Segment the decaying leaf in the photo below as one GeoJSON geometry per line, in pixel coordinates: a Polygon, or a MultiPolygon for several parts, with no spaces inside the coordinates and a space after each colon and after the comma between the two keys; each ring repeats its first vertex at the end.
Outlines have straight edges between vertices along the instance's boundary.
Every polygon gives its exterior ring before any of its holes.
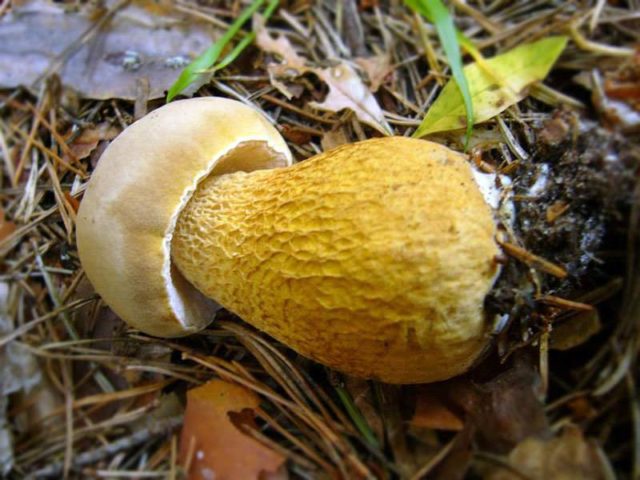
{"type": "Polygon", "coordinates": [[[321,142],[322,150],[326,151],[330,150],[344,144],[350,143],[348,136],[343,127],[338,127],[337,129],[329,131],[324,133],[321,142]]]}
{"type": "Polygon", "coordinates": [[[534,367],[533,360],[527,356],[518,360],[514,366],[487,383],[474,384],[467,381],[452,382],[448,384],[447,399],[464,410],[466,420],[476,431],[476,441],[482,448],[497,453],[507,453],[517,444],[528,436],[545,435],[549,429],[543,405],[536,394],[540,384],[540,378],[534,367]]]}
{"type": "Polygon", "coordinates": [[[315,69],[314,71],[329,87],[329,92],[323,103],[311,102],[310,105],[315,108],[336,112],[346,108],[351,109],[362,122],[369,125],[384,134],[390,134],[391,130],[377,101],[354,70],[346,64],[341,64],[335,67],[324,69],[315,69]]]}
{"type": "Polygon", "coordinates": [[[387,77],[393,70],[391,63],[391,59],[389,53],[385,53],[374,56],[365,58],[363,57],[356,58],[355,61],[362,70],[364,70],[367,75],[369,82],[369,88],[371,92],[376,92],[384,82],[387,77]]]}
{"type": "Polygon", "coordinates": [[[309,142],[312,138],[312,134],[308,131],[294,125],[288,124],[283,124],[281,127],[281,133],[285,139],[286,139],[297,145],[303,145],[309,142]]]}
{"type": "Polygon", "coordinates": [[[598,312],[596,309],[590,311],[580,312],[564,321],[554,324],[550,339],[551,340],[550,347],[556,350],[567,350],[575,347],[585,342],[592,336],[600,331],[601,324],[598,312]]]}
{"type": "Polygon", "coordinates": [[[16,229],[16,225],[14,222],[6,220],[4,210],[0,208],[0,242],[12,234],[16,229]]]}
{"type": "Polygon", "coordinates": [[[353,68],[345,63],[341,63],[334,67],[326,68],[317,68],[306,66],[306,60],[297,53],[287,38],[283,36],[273,39],[266,30],[263,23],[259,21],[255,22],[256,35],[256,44],[264,51],[278,55],[283,63],[268,66],[268,70],[274,86],[289,99],[293,96],[286,86],[278,79],[294,77],[309,72],[314,73],[329,86],[329,92],[323,103],[314,102],[310,103],[312,107],[323,110],[337,112],[343,109],[351,109],[356,115],[360,121],[374,128],[384,134],[390,134],[391,130],[377,101],[353,68]]]}
{"type": "MultiPolygon", "coordinates": [[[[70,11],[64,4],[32,0],[16,6],[0,19],[0,88],[14,88],[21,85],[30,88],[44,73],[53,73],[55,64],[63,61],[58,72],[64,85],[72,88],[84,97],[98,99],[121,98],[131,100],[136,98],[136,82],[143,77],[149,80],[149,98],[160,98],[175,79],[181,69],[195,56],[207,48],[212,40],[211,25],[190,18],[186,21],[168,9],[150,11],[142,2],[131,2],[114,13],[112,18],[83,38],[102,16],[96,16],[96,5],[91,3],[83,4],[77,12],[70,11]]],[[[107,9],[115,7],[116,1],[104,2],[107,9]]]]}
{"type": "Polygon", "coordinates": [[[305,59],[298,54],[295,49],[286,36],[280,35],[275,39],[266,31],[264,19],[259,15],[255,15],[253,28],[256,35],[256,45],[262,50],[266,52],[278,55],[282,61],[281,63],[272,62],[267,64],[267,70],[271,84],[287,98],[290,99],[296,96],[289,86],[285,84],[282,80],[294,78],[306,72],[307,70],[305,59]]]}
{"type": "MultiPolygon", "coordinates": [[[[101,140],[111,140],[117,136],[119,132],[119,129],[107,123],[103,123],[86,129],[69,144],[69,150],[75,157],[75,160],[83,159],[89,156],[95,149],[101,140]]],[[[69,161],[73,161],[74,159],[70,159],[65,156],[65,160],[69,161]]]]}
{"type": "MultiPolygon", "coordinates": [[[[533,43],[522,45],[485,61],[490,72],[484,70],[476,63],[464,67],[471,94],[476,123],[486,121],[526,97],[528,85],[544,79],[568,42],[566,37],[558,36],[543,39],[533,43]]],[[[426,115],[414,136],[421,137],[436,132],[460,129],[466,127],[466,114],[462,95],[453,81],[449,81],[426,115]]]]}
{"type": "Polygon", "coordinates": [[[574,426],[566,426],[561,435],[549,440],[544,440],[530,437],[521,442],[509,455],[509,464],[514,468],[510,470],[498,467],[485,477],[489,480],[519,480],[524,475],[532,480],[560,479],[567,480],[604,480],[615,478],[605,456],[600,450],[595,441],[584,437],[580,429],[574,426]]]}
{"type": "Polygon", "coordinates": [[[418,393],[415,412],[410,422],[413,427],[452,431],[461,431],[464,427],[464,423],[459,414],[452,409],[452,402],[448,401],[444,398],[434,389],[427,387],[422,387],[418,393]]]}
{"type": "MultiPolygon", "coordinates": [[[[14,340],[0,348],[0,476],[8,475],[14,464],[13,436],[16,432],[14,422],[13,429],[7,419],[7,410],[9,406],[10,397],[19,400],[14,404],[26,406],[24,415],[22,415],[24,429],[31,427],[30,420],[39,420],[51,414],[57,402],[47,385],[36,356],[21,342],[14,340]],[[18,398],[20,394],[26,394],[22,398],[18,398]]],[[[10,285],[5,282],[0,282],[0,336],[4,337],[15,329],[14,319],[10,311],[10,285]]]]}
{"type": "Polygon", "coordinates": [[[285,459],[281,454],[274,451],[242,432],[240,428],[255,428],[254,414],[253,410],[259,406],[259,397],[243,387],[220,380],[213,380],[188,392],[184,423],[180,443],[180,454],[181,464],[188,467],[188,479],[209,480],[258,479],[264,476],[278,472],[284,464],[285,459]]]}
{"type": "Polygon", "coordinates": [[[254,18],[254,30],[256,33],[256,45],[264,51],[278,55],[282,59],[282,64],[271,64],[270,67],[273,67],[273,71],[282,74],[287,74],[286,69],[290,69],[290,76],[304,72],[307,68],[305,64],[305,59],[298,54],[295,49],[286,36],[280,35],[274,39],[268,32],[265,27],[265,22],[261,16],[257,15],[254,18]]]}

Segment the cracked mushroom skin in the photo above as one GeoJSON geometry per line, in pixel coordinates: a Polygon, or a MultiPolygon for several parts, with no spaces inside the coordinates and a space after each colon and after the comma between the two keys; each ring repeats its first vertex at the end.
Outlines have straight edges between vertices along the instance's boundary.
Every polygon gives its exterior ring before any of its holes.
{"type": "MultiPolygon", "coordinates": [[[[465,157],[435,143],[401,137],[388,137],[346,145],[285,168],[263,169],[287,165],[290,157],[283,143],[259,150],[278,159],[251,162],[253,152],[227,153],[222,168],[209,168],[192,181],[173,212],[161,243],[171,251],[173,277],[188,294],[204,305],[211,299],[301,354],[347,374],[394,383],[420,383],[446,379],[466,371],[488,344],[488,329],[483,306],[498,271],[493,212],[481,194],[465,157]]],[[[130,318],[117,311],[117,298],[104,298],[126,321],[154,335],[178,335],[182,330],[162,331],[167,320],[155,310],[136,310],[144,317],[130,318]]],[[[157,283],[161,272],[157,265],[131,273],[126,261],[118,266],[120,278],[110,279],[143,291],[145,282],[157,283]]],[[[99,254],[96,264],[115,262],[114,251],[87,248],[90,234],[81,242],[81,230],[92,227],[89,221],[81,228],[79,219],[78,231],[81,260],[99,254]]],[[[211,319],[205,308],[182,307],[199,319],[190,321],[191,329],[203,326],[211,319]]],[[[169,136],[157,138],[168,155],[197,155],[199,148],[191,152],[173,148],[169,136]]],[[[118,216],[126,216],[128,210],[139,208],[121,197],[116,208],[118,216]]],[[[144,226],[119,220],[118,229],[141,229],[134,235],[145,236],[144,226]]],[[[124,145],[130,159],[137,163],[137,151],[124,145]]],[[[134,201],[150,208],[142,193],[134,201]]],[[[208,127],[193,125],[198,137],[208,127]]],[[[185,321],[172,321],[184,330],[185,321]]],[[[175,104],[156,111],[159,116],[175,104]]],[[[156,292],[142,298],[147,304],[156,292]]],[[[174,175],[175,166],[163,176],[174,175]]],[[[95,274],[85,267],[91,281],[95,274]]],[[[163,182],[154,186],[161,191],[163,182]]],[[[217,135],[215,126],[209,134],[217,135]]]]}

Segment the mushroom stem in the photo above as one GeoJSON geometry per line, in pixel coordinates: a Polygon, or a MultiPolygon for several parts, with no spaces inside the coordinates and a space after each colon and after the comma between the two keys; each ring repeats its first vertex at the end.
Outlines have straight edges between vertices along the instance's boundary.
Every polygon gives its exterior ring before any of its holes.
{"type": "Polygon", "coordinates": [[[490,207],[485,203],[464,157],[431,142],[393,137],[344,146],[288,168],[212,175],[201,182],[178,219],[171,246],[172,260],[181,272],[199,291],[304,355],[349,374],[395,383],[414,383],[442,380],[465,371],[486,346],[486,324],[483,312],[483,300],[492,286],[497,269],[495,227],[490,207]]]}

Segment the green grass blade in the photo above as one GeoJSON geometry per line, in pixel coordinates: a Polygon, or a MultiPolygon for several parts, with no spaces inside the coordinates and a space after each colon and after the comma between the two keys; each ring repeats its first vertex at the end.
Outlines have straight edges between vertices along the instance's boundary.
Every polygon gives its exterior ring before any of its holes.
{"type": "Polygon", "coordinates": [[[368,444],[375,448],[379,448],[379,443],[370,426],[358,408],[354,403],[349,393],[343,388],[337,385],[335,388],[338,395],[349,416],[360,433],[368,444]]]}
{"type": "MultiPolygon", "coordinates": [[[[256,35],[255,32],[252,32],[246,36],[236,45],[232,51],[228,54],[218,63],[213,66],[209,71],[211,72],[215,72],[223,69],[233,62],[255,39],[256,35]]],[[[270,0],[270,1],[262,15],[265,21],[266,22],[272,15],[279,4],[279,0],[270,0]]]]}
{"type": "MultiPolygon", "coordinates": [[[[211,68],[215,64],[226,45],[231,41],[241,28],[264,3],[264,0],[254,0],[238,17],[230,26],[223,36],[214,43],[202,54],[195,59],[184,69],[179,77],[176,81],[170,88],[167,95],[167,103],[199,78],[206,70],[211,68]]],[[[236,57],[241,53],[237,52],[236,57]]]]}
{"type": "Polygon", "coordinates": [[[474,116],[473,105],[469,88],[464,72],[458,39],[458,33],[454,25],[452,16],[444,5],[441,0],[405,0],[405,3],[411,8],[424,16],[428,20],[434,24],[446,56],[450,65],[453,77],[460,91],[463,98],[466,112],[466,143],[467,145],[472,131],[474,121],[474,116]]]}

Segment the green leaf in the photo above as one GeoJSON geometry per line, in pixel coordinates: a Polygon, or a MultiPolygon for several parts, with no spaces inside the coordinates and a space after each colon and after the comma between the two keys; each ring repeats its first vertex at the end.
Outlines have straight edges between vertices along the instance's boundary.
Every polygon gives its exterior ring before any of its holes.
{"type": "MultiPolygon", "coordinates": [[[[527,96],[527,87],[533,83],[545,78],[566,46],[567,36],[555,36],[519,46],[505,53],[486,60],[484,69],[477,62],[463,68],[470,87],[476,123],[488,120],[527,96]]],[[[444,88],[426,115],[414,136],[421,137],[431,133],[459,129],[465,126],[465,102],[455,85],[450,80],[444,88]]]]}
{"type": "MultiPolygon", "coordinates": [[[[411,8],[425,16],[428,20],[434,24],[444,51],[449,63],[455,83],[463,101],[466,115],[466,144],[471,134],[474,121],[474,110],[470,91],[463,67],[459,44],[460,35],[454,26],[453,19],[448,10],[440,0],[405,0],[405,3],[411,8]]],[[[413,136],[419,136],[417,133],[413,136]]]]}
{"type": "MultiPolygon", "coordinates": [[[[167,95],[167,102],[171,101],[176,96],[193,83],[205,72],[215,64],[226,45],[231,41],[245,23],[263,4],[265,0],[254,0],[238,17],[229,27],[222,37],[214,43],[202,54],[195,59],[184,69],[179,77],[176,81],[170,88],[167,95]]],[[[235,55],[227,64],[237,57],[241,51],[233,50],[228,57],[235,53],[235,55]]],[[[244,48],[251,42],[244,44],[244,48]]]]}

